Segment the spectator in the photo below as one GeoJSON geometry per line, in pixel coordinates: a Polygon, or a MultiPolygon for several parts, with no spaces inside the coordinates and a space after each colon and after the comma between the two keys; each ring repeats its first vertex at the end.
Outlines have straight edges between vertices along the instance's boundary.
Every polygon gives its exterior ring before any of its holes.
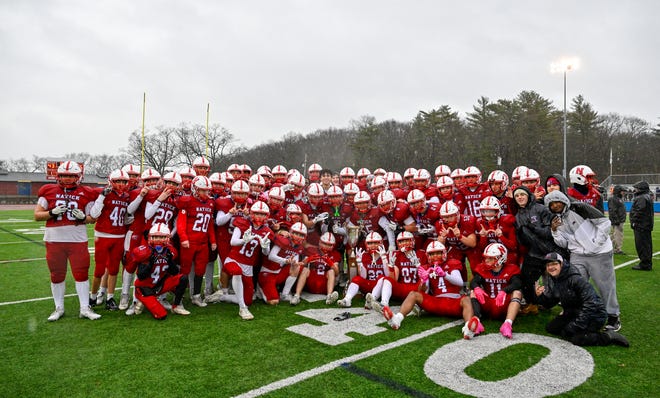
{"type": "Polygon", "coordinates": [[[608,200],[608,214],[612,227],[610,232],[610,236],[613,244],[613,254],[625,254],[622,250],[623,236],[623,224],[625,223],[627,214],[623,200],[623,192],[625,189],[621,186],[614,186],[610,197],[608,200]]]}
{"type": "Polygon", "coordinates": [[[651,198],[649,184],[643,180],[634,184],[633,187],[635,189],[634,198],[630,214],[631,227],[634,231],[635,245],[638,256],[641,262],[631,269],[638,270],[648,271],[652,270],[652,238],[651,233],[653,229],[654,221],[654,215],[653,202],[651,198]]]}
{"type": "Polygon", "coordinates": [[[534,284],[542,274],[544,270],[543,258],[548,253],[558,251],[564,253],[564,249],[558,247],[554,242],[550,226],[553,215],[545,206],[537,202],[531,192],[525,186],[518,186],[513,193],[515,204],[517,208],[515,226],[519,244],[525,246],[520,255],[524,254],[522,264],[523,294],[526,304],[521,309],[522,314],[533,314],[538,312],[538,308],[533,303],[535,298],[534,291],[534,284]]]}
{"type": "Polygon", "coordinates": [[[551,227],[553,239],[558,246],[567,249],[570,253],[572,266],[577,269],[587,281],[592,278],[602,297],[609,316],[607,327],[618,331],[621,326],[619,315],[620,310],[616,293],[616,280],[612,255],[612,243],[609,237],[610,222],[601,212],[594,207],[584,202],[570,202],[568,196],[559,191],[554,191],[546,196],[544,200],[550,211],[558,217],[552,219],[551,227]]]}
{"type": "Polygon", "coordinates": [[[602,331],[603,324],[607,321],[607,314],[604,305],[592,286],[581,276],[579,271],[575,269],[557,253],[549,253],[545,258],[545,266],[548,277],[546,286],[536,286],[537,302],[547,308],[551,308],[560,303],[563,309],[561,313],[546,325],[546,331],[566,339],[579,346],[599,345],[604,346],[613,344],[628,347],[629,343],[625,337],[613,330],[606,329],[602,331]]]}

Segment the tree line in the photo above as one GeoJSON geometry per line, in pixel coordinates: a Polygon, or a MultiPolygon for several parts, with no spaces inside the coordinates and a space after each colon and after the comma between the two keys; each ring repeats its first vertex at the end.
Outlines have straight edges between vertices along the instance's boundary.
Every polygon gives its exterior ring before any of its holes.
{"type": "MultiPolygon", "coordinates": [[[[182,124],[176,127],[158,127],[145,132],[143,153],[141,131],[132,131],[127,147],[118,155],[92,155],[85,153],[70,153],[63,157],[86,162],[86,172],[102,176],[126,163],[141,164],[144,155],[144,163],[162,173],[168,168],[191,164],[195,156],[206,155],[214,171],[225,170],[231,163],[248,164],[255,168],[264,164],[272,167],[279,164],[289,168],[303,169],[313,162],[336,171],[345,166],[402,171],[409,167],[425,168],[432,172],[438,164],[446,164],[453,168],[475,165],[485,172],[499,168],[509,173],[518,165],[532,167],[542,175],[561,172],[563,165],[563,111],[555,107],[552,102],[533,91],[523,91],[513,99],[501,99],[494,102],[485,97],[479,98],[472,110],[462,117],[448,105],[441,105],[436,109],[420,110],[411,121],[378,121],[372,116],[363,116],[351,122],[348,127],[323,129],[306,134],[289,132],[279,140],[251,146],[249,136],[238,137],[217,124],[209,126],[208,135],[203,125],[182,124]]],[[[655,127],[640,118],[612,113],[601,115],[580,95],[572,100],[567,116],[567,168],[580,164],[588,164],[602,180],[610,174],[610,149],[613,155],[612,166],[614,174],[660,174],[660,163],[656,160],[660,151],[660,124],[655,127]]],[[[32,160],[0,161],[0,167],[12,171],[43,171],[46,158],[34,156],[32,160]]]]}

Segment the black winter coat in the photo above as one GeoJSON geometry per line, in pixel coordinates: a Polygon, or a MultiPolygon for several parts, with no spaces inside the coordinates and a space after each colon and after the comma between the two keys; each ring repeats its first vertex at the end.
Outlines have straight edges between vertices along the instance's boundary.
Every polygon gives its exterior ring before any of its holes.
{"type": "Polygon", "coordinates": [[[551,308],[560,302],[565,315],[574,318],[567,326],[567,329],[574,334],[588,329],[589,325],[595,324],[604,325],[608,316],[604,304],[590,283],[582,277],[578,270],[571,266],[567,260],[563,265],[560,273],[556,278],[552,277],[548,277],[544,292],[541,296],[537,297],[537,303],[542,305],[547,308],[551,308]]]}
{"type": "Polygon", "coordinates": [[[608,214],[612,225],[620,225],[625,223],[627,214],[626,212],[625,205],[622,199],[622,195],[623,189],[621,186],[614,186],[613,193],[608,200],[608,214]]]}
{"type": "Polygon", "coordinates": [[[643,180],[633,185],[636,191],[630,213],[630,220],[632,229],[653,231],[654,217],[653,201],[651,201],[649,184],[643,180]]]}

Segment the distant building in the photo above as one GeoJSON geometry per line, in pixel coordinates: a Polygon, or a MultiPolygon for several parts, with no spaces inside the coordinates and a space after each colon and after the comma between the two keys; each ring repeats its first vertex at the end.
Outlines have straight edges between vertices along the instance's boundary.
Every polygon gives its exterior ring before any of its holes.
{"type": "MultiPolygon", "coordinates": [[[[0,204],[21,204],[36,203],[38,190],[44,185],[56,182],[51,179],[47,179],[47,174],[43,172],[27,173],[29,172],[9,172],[0,170],[0,204]]],[[[94,175],[84,175],[82,183],[89,186],[100,187],[107,184],[107,177],[101,177],[94,175]]]]}

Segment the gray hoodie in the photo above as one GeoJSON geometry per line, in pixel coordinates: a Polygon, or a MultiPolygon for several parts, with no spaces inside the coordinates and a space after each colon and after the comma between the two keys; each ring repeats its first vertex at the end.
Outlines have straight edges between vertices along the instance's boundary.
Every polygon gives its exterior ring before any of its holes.
{"type": "Polygon", "coordinates": [[[544,201],[545,205],[549,207],[550,202],[563,202],[565,206],[561,214],[557,214],[561,217],[562,222],[556,231],[552,232],[553,239],[558,246],[565,248],[571,253],[586,255],[604,254],[612,251],[613,247],[609,234],[611,223],[609,219],[592,206],[580,202],[572,203],[566,195],[559,191],[553,191],[545,196],[544,201]]]}

